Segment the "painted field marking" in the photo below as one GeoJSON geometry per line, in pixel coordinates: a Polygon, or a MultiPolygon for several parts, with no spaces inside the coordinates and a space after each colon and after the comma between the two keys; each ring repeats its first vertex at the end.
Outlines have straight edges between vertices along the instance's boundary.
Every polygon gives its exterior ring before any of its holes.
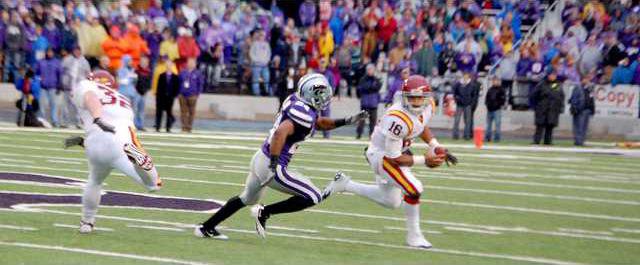
{"type": "MultiPolygon", "coordinates": [[[[407,229],[403,227],[385,226],[384,225],[384,229],[389,230],[399,231],[403,231],[406,232],[407,230],[407,229]]],[[[433,230],[424,230],[423,228],[422,232],[426,234],[442,234],[442,232],[433,230]]]]}
{"type": "Polygon", "coordinates": [[[288,227],[283,226],[269,225],[268,228],[269,229],[281,230],[286,231],[291,231],[307,233],[316,234],[320,232],[318,230],[308,229],[304,229],[288,227]]]}
{"type": "Polygon", "coordinates": [[[376,230],[367,229],[363,229],[350,227],[338,226],[328,225],[324,227],[326,228],[336,230],[346,231],[353,232],[372,233],[380,233],[380,231],[376,230]]]}
{"type": "Polygon", "coordinates": [[[148,226],[142,225],[128,224],[125,226],[132,228],[138,228],[154,230],[167,231],[179,232],[183,232],[186,230],[179,228],[172,227],[156,226],[148,226]]]}
{"type": "Polygon", "coordinates": [[[603,235],[613,235],[613,233],[608,231],[597,231],[587,230],[572,228],[558,228],[558,231],[565,232],[583,234],[603,235]]]}
{"type": "MultiPolygon", "coordinates": [[[[53,226],[56,227],[66,228],[77,229],[79,228],[79,225],[62,224],[58,223],[54,223],[53,226]]],[[[114,229],[105,227],[94,227],[94,230],[99,231],[112,232],[116,231],[114,229]]]]}
{"type": "Polygon", "coordinates": [[[634,229],[618,228],[611,228],[610,230],[615,232],[630,233],[635,233],[640,234],[640,229],[634,229]]]}
{"type": "Polygon", "coordinates": [[[445,226],[444,229],[454,231],[459,231],[472,233],[489,234],[494,235],[498,235],[502,234],[501,232],[486,230],[477,229],[462,227],[445,226]]]}
{"type": "Polygon", "coordinates": [[[59,164],[64,164],[79,165],[86,164],[86,162],[84,163],[77,161],[72,161],[57,159],[47,159],[47,162],[59,164]]]}
{"type": "Polygon", "coordinates": [[[35,231],[39,230],[39,229],[32,227],[22,226],[18,226],[10,225],[0,224],[0,229],[11,229],[16,230],[31,231],[35,231]]]}
{"type": "Polygon", "coordinates": [[[146,256],[140,255],[106,251],[96,250],[92,249],[74,248],[59,246],[37,244],[17,242],[10,242],[0,241],[0,245],[27,248],[49,250],[53,250],[57,251],[78,253],[121,258],[149,261],[168,263],[190,265],[205,265],[209,263],[204,263],[198,262],[181,260],[170,258],[166,258],[146,256]]]}

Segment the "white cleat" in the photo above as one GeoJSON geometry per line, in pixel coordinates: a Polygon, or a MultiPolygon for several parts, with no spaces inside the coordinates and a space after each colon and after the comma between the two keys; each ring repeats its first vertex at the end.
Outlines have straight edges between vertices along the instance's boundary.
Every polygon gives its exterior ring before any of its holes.
{"type": "Polygon", "coordinates": [[[88,234],[93,232],[94,230],[94,224],[87,222],[82,221],[80,222],[79,233],[84,234],[88,234]]]}
{"type": "Polygon", "coordinates": [[[153,163],[151,157],[149,156],[143,151],[139,149],[134,145],[129,143],[126,143],[123,148],[123,149],[125,153],[128,157],[131,162],[137,165],[144,170],[148,171],[152,169],[153,167],[153,163]]]}
{"type": "Polygon", "coordinates": [[[334,193],[337,193],[344,192],[347,184],[350,180],[350,177],[340,171],[338,171],[335,176],[333,181],[330,182],[325,188],[323,192],[325,198],[334,193]]]}
{"type": "Polygon", "coordinates": [[[196,237],[205,238],[210,238],[218,240],[228,240],[228,238],[226,235],[219,233],[216,229],[208,230],[203,229],[203,225],[197,225],[194,229],[194,234],[196,237]]]}
{"type": "Polygon", "coordinates": [[[251,214],[255,219],[255,228],[258,235],[262,238],[266,238],[266,219],[267,219],[263,214],[264,206],[260,204],[257,204],[251,208],[251,214]]]}
{"type": "Polygon", "coordinates": [[[422,234],[407,234],[407,245],[411,246],[412,247],[428,249],[432,247],[432,244],[428,241],[426,240],[422,234]]]}

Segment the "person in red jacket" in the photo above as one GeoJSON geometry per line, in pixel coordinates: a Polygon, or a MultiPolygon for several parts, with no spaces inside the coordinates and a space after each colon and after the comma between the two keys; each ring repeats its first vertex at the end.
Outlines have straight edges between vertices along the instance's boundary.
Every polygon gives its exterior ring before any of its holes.
{"type": "Polygon", "coordinates": [[[389,51],[389,43],[393,35],[397,29],[397,22],[394,17],[393,9],[389,6],[385,6],[385,13],[384,17],[379,19],[377,26],[378,35],[378,39],[384,43],[385,51],[389,51]]]}
{"type": "Polygon", "coordinates": [[[198,58],[200,54],[200,50],[198,45],[194,37],[191,29],[180,27],[178,30],[179,37],[177,38],[177,42],[179,54],[180,58],[176,62],[179,72],[186,67],[188,59],[193,58],[198,58]]]}

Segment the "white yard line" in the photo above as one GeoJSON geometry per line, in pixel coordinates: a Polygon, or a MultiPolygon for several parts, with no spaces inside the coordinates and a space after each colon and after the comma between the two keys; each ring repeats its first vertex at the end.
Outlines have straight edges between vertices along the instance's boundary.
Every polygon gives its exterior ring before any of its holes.
{"type": "Polygon", "coordinates": [[[125,226],[132,228],[138,228],[154,230],[167,231],[179,232],[183,232],[186,230],[179,228],[172,227],[156,226],[148,226],[142,225],[128,224],[125,226]]]}
{"type": "Polygon", "coordinates": [[[457,231],[473,233],[488,234],[494,235],[498,235],[502,234],[501,232],[486,230],[477,229],[461,227],[445,226],[444,229],[453,231],[457,231]]]}
{"type": "MultiPolygon", "coordinates": [[[[402,231],[406,232],[407,230],[407,229],[403,227],[385,226],[384,229],[389,230],[402,231]]],[[[424,230],[423,228],[422,232],[426,234],[441,234],[443,233],[439,231],[429,230],[424,230]]]]}
{"type": "MultiPolygon", "coordinates": [[[[440,253],[475,257],[501,259],[556,265],[579,265],[579,263],[536,257],[508,255],[502,254],[465,251],[446,249],[433,248],[425,251],[440,253]]],[[[396,245],[376,242],[336,238],[322,237],[268,232],[269,236],[283,237],[299,239],[304,239],[328,242],[337,242],[341,243],[362,245],[411,250],[425,250],[423,249],[418,249],[402,245],[396,245]]],[[[117,216],[98,215],[97,218],[127,221],[131,221],[158,224],[172,225],[179,227],[193,227],[193,225],[181,223],[135,218],[129,218],[117,216]]],[[[61,211],[42,209],[38,209],[39,212],[43,212],[77,216],[81,213],[73,213],[61,211]]],[[[227,231],[252,234],[256,231],[238,229],[227,228],[222,231],[227,231]]],[[[193,263],[183,263],[172,261],[165,261],[183,264],[195,264],[193,263]]],[[[0,241],[0,244],[5,243],[5,242],[0,241]]],[[[75,251],[81,253],[83,251],[75,251]]]]}
{"type": "Polygon", "coordinates": [[[629,233],[633,233],[640,234],[640,229],[634,229],[618,228],[612,228],[609,230],[616,232],[629,233]]]}
{"type": "Polygon", "coordinates": [[[78,165],[82,165],[87,163],[85,161],[85,163],[77,161],[71,161],[59,159],[47,159],[47,162],[59,164],[63,164],[78,165]]]}
{"type": "Polygon", "coordinates": [[[272,225],[270,225],[269,224],[268,229],[280,230],[287,231],[301,232],[306,233],[316,234],[320,232],[317,230],[308,229],[304,229],[288,227],[272,225]]]}
{"type": "Polygon", "coordinates": [[[0,241],[0,245],[27,248],[46,250],[53,250],[57,251],[78,253],[121,258],[138,260],[158,262],[178,264],[191,265],[203,265],[208,263],[199,262],[182,260],[170,258],[155,257],[132,254],[97,250],[93,249],[75,248],[60,246],[37,244],[18,242],[10,242],[0,241]]]}
{"type": "MultiPolygon", "coordinates": [[[[65,224],[54,223],[53,226],[56,227],[66,228],[77,229],[79,228],[79,225],[75,225],[65,224]]],[[[99,231],[111,232],[115,231],[114,229],[105,227],[94,227],[94,230],[99,231]]]]}
{"type": "Polygon", "coordinates": [[[572,228],[558,228],[558,231],[563,232],[573,233],[584,234],[602,235],[606,235],[611,236],[614,234],[612,232],[606,231],[596,231],[580,229],[572,228]]]}
{"type": "Polygon", "coordinates": [[[348,231],[353,232],[372,233],[380,233],[380,231],[376,230],[366,229],[354,228],[350,227],[338,226],[328,225],[324,227],[326,228],[335,230],[348,231]]]}
{"type": "Polygon", "coordinates": [[[19,226],[10,225],[0,224],[0,229],[10,229],[15,230],[32,231],[37,231],[38,229],[33,227],[19,226]]]}

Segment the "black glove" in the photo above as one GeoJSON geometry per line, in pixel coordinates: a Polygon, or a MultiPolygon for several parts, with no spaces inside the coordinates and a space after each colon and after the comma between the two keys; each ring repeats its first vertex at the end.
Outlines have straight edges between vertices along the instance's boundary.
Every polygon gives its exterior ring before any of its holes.
{"type": "Polygon", "coordinates": [[[345,124],[348,125],[354,124],[369,117],[369,113],[367,111],[363,110],[360,111],[360,112],[356,114],[345,119],[345,124]]]}
{"type": "Polygon", "coordinates": [[[276,168],[278,164],[279,160],[279,155],[271,155],[270,158],[270,163],[269,167],[274,175],[276,172],[276,168]]]}
{"type": "Polygon", "coordinates": [[[447,150],[445,156],[445,162],[449,168],[450,164],[450,163],[455,166],[458,162],[458,158],[457,157],[453,155],[447,150]]]}
{"type": "Polygon", "coordinates": [[[95,118],[93,122],[95,124],[103,130],[103,131],[113,133],[111,134],[115,134],[115,127],[103,121],[98,117],[99,118],[95,118]]]}

